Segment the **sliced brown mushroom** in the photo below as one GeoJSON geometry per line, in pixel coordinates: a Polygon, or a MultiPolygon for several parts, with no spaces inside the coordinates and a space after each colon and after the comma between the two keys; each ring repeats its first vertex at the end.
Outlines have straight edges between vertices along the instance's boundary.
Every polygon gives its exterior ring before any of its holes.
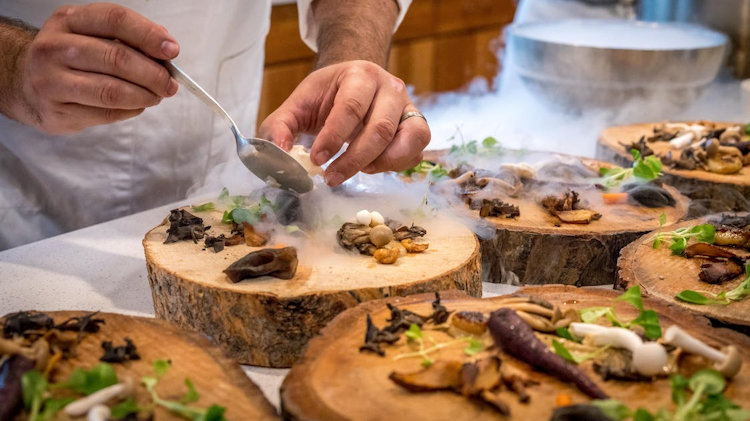
{"type": "Polygon", "coordinates": [[[462,372],[462,363],[458,361],[445,361],[439,360],[432,364],[428,367],[419,371],[410,373],[401,373],[393,372],[388,376],[393,382],[406,389],[413,392],[421,392],[441,390],[460,390],[462,382],[461,374],[462,372]]]}
{"type": "Polygon", "coordinates": [[[482,313],[473,311],[458,311],[451,316],[450,323],[456,328],[478,336],[482,335],[487,330],[487,318],[482,313]]]}
{"type": "Polygon", "coordinates": [[[293,247],[286,247],[278,249],[264,249],[252,252],[243,257],[229,266],[224,272],[232,282],[236,283],[244,279],[254,278],[267,275],[282,279],[289,279],[293,278],[296,272],[298,262],[296,249],[293,247]]]}

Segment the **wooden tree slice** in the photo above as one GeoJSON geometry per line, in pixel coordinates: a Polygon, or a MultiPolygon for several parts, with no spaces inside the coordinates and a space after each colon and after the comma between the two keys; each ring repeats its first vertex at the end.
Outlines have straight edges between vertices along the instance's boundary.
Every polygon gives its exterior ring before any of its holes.
{"type": "MultiPolygon", "coordinates": [[[[672,231],[678,228],[705,223],[707,218],[699,218],[661,229],[645,235],[623,249],[618,264],[618,278],[616,288],[625,289],[634,285],[640,285],[643,294],[686,309],[693,313],[705,316],[729,324],[750,326],[750,299],[732,303],[726,306],[695,305],[676,300],[675,295],[686,289],[715,294],[733,289],[743,280],[744,276],[720,285],[713,285],[700,281],[699,277],[701,260],[676,256],[664,245],[657,249],[653,249],[653,235],[659,232],[672,231]]],[[[750,253],[739,249],[726,248],[738,255],[747,257],[750,253]]]]}
{"type": "MultiPolygon", "coordinates": [[[[628,204],[603,204],[600,191],[575,189],[591,204],[592,209],[602,214],[601,219],[584,225],[563,223],[556,227],[557,219],[539,204],[540,197],[534,187],[517,198],[502,199],[520,207],[520,216],[514,219],[489,217],[484,220],[495,225],[497,234],[492,238],[481,240],[483,280],[489,282],[527,285],[532,284],[562,284],[584,286],[612,284],[615,280],[617,259],[622,248],[643,234],[659,227],[659,215],[665,213],[667,225],[677,222],[686,217],[689,200],[670,186],[665,186],[678,203],[674,207],[650,208],[628,204]]],[[[612,164],[585,158],[580,158],[585,165],[597,171],[602,166],[608,167],[612,164]]],[[[432,153],[428,159],[443,160],[445,151],[432,153]]],[[[553,192],[562,193],[565,189],[557,187],[553,192]]]]}
{"type": "MultiPolygon", "coordinates": [[[[573,386],[559,381],[505,354],[501,355],[502,365],[511,364],[540,384],[526,388],[531,397],[528,405],[518,402],[517,397],[506,390],[499,393],[510,408],[511,416],[506,418],[494,411],[452,392],[410,393],[387,378],[391,372],[414,372],[420,369],[420,359],[393,360],[394,356],[411,349],[405,346],[403,336],[395,346],[385,346],[385,357],[357,351],[364,339],[367,313],[371,315],[374,323],[382,328],[389,315],[386,302],[420,313],[430,314],[432,295],[421,295],[368,302],[342,313],[311,341],[303,357],[294,365],[281,387],[282,415],[288,419],[304,421],[361,419],[376,420],[406,419],[411,420],[493,420],[502,419],[525,420],[545,420],[550,419],[558,393],[568,394],[574,403],[585,403],[591,400],[573,386]]],[[[746,408],[750,405],[750,338],[729,330],[712,328],[705,319],[692,317],[687,313],[658,301],[645,299],[643,305],[658,312],[663,329],[675,323],[711,346],[736,345],[745,360],[742,370],[729,384],[724,395],[746,408]]],[[[672,409],[670,381],[664,377],[654,382],[628,382],[612,380],[605,382],[595,374],[590,361],[581,364],[580,368],[614,399],[620,400],[632,408],[642,407],[654,411],[662,407],[672,409]]],[[[586,289],[557,285],[525,288],[517,293],[540,296],[552,303],[577,308],[609,305],[618,294],[612,290],[586,289]]],[[[498,308],[499,297],[481,300],[458,293],[442,294],[442,303],[450,310],[468,310],[490,312],[498,308]]],[[[459,359],[466,358],[460,347],[443,349],[432,358],[459,359]]],[[[629,320],[637,315],[632,307],[619,301],[615,306],[617,315],[629,320]]]]}
{"type": "MultiPolygon", "coordinates": [[[[426,252],[401,258],[393,265],[378,265],[372,257],[345,253],[339,248],[329,253],[336,258],[322,264],[300,252],[300,260],[295,277],[289,281],[266,276],[233,284],[222,271],[232,263],[252,251],[259,249],[243,245],[228,247],[219,253],[201,250],[202,246],[188,241],[163,245],[168,225],[164,223],[147,233],[143,242],[156,315],[207,335],[241,363],[274,367],[289,367],[301,353],[308,340],[340,312],[363,301],[392,296],[452,289],[463,290],[474,296],[481,296],[481,282],[479,244],[474,234],[462,225],[454,223],[444,231],[449,235],[437,236],[427,227],[430,246],[426,252]]],[[[213,211],[194,213],[204,219],[205,225],[212,225],[212,235],[226,234],[229,238],[229,226],[220,222],[222,213],[213,211]]]]}
{"type": "MultiPolygon", "coordinates": [[[[108,313],[98,313],[96,317],[106,320],[99,332],[87,334],[78,346],[74,358],[60,360],[51,378],[52,382],[66,381],[76,368],[89,369],[98,364],[103,352],[101,345],[102,341],[112,341],[115,346],[124,345],[124,337],[131,338],[141,359],[112,365],[117,373],[119,379],[129,378],[139,385],[136,389],[135,400],[142,407],[152,402],[148,391],[139,384],[142,376],[154,376],[152,363],[159,359],[172,361],[171,367],[160,381],[156,389],[160,396],[166,399],[178,399],[186,393],[185,378],[190,378],[201,398],[192,405],[205,408],[215,404],[226,407],[226,419],[244,419],[273,420],[278,418],[275,408],[266,400],[261,391],[245,374],[240,367],[204,337],[193,332],[180,330],[173,325],[161,320],[108,313]]],[[[89,313],[71,311],[46,312],[57,324],[74,316],[82,316],[89,313]]],[[[184,419],[158,406],[154,413],[154,420],[182,420],[184,419]]],[[[55,419],[66,420],[70,418],[61,411],[55,419]]]]}
{"type": "MultiPolygon", "coordinates": [[[[750,167],[746,166],[738,173],[729,175],[713,173],[701,170],[685,170],[664,168],[664,182],[675,187],[692,200],[688,217],[692,218],[715,212],[728,211],[743,211],[750,210],[750,167]]],[[[653,135],[653,128],[660,123],[645,123],[611,127],[602,132],[597,143],[597,157],[625,166],[632,166],[632,156],[625,146],[639,140],[643,136],[653,135]]],[[[670,150],[667,142],[653,142],[648,145],[658,155],[666,154],[670,150]]],[[[716,123],[718,127],[737,125],[739,123],[716,123]]]]}

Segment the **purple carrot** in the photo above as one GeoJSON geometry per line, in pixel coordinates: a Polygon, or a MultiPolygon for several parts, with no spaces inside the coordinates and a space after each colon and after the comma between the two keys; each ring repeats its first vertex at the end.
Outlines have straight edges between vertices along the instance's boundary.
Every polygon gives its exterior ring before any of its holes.
{"type": "Polygon", "coordinates": [[[22,391],[21,378],[25,372],[34,368],[34,361],[19,355],[15,355],[5,360],[0,369],[0,421],[8,421],[16,419],[16,413],[22,408],[22,391]]]}
{"type": "Polygon", "coordinates": [[[503,351],[541,371],[553,375],[563,381],[573,383],[583,392],[593,398],[600,399],[607,399],[608,395],[595,383],[577,368],[558,355],[549,350],[536,336],[530,326],[518,316],[514,310],[507,308],[500,308],[491,314],[488,324],[490,332],[494,341],[503,351]]]}

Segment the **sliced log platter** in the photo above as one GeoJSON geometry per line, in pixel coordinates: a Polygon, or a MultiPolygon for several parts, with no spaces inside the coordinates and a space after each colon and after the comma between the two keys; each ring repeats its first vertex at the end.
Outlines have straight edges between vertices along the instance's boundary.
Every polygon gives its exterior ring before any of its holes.
{"type": "MultiPolygon", "coordinates": [[[[599,192],[578,190],[592,205],[592,209],[600,213],[602,218],[587,224],[555,224],[558,220],[539,204],[539,198],[533,187],[518,198],[502,199],[520,208],[520,216],[516,218],[489,217],[484,220],[496,226],[496,235],[491,238],[481,238],[483,280],[488,282],[526,285],[541,284],[560,284],[586,286],[611,284],[615,281],[617,259],[622,248],[643,234],[659,227],[659,215],[665,213],[667,225],[674,223],[686,217],[689,200],[670,186],[665,186],[677,201],[675,207],[649,208],[626,203],[618,204],[603,204],[599,192]]],[[[612,164],[585,158],[579,158],[585,165],[598,172],[598,168],[612,164]]],[[[441,160],[445,152],[431,152],[428,159],[441,160]]],[[[566,188],[557,187],[554,193],[562,193],[566,188]]]]}
{"type": "MultiPolygon", "coordinates": [[[[684,308],[695,314],[703,315],[727,324],[750,327],[750,299],[734,302],[725,306],[719,305],[694,305],[677,300],[674,296],[684,290],[691,290],[715,294],[733,289],[744,279],[744,275],[721,285],[712,285],[699,280],[701,259],[690,259],[675,255],[664,245],[657,249],[653,248],[653,237],[655,233],[669,231],[682,227],[705,223],[707,218],[699,218],[661,229],[643,236],[623,249],[618,262],[618,278],[616,288],[625,289],[634,285],[640,285],[644,295],[684,308]]],[[[741,250],[726,248],[738,255],[745,256],[750,254],[741,250]]]]}
{"type": "MultiPolygon", "coordinates": [[[[691,205],[688,217],[692,218],[715,212],[730,211],[750,211],[750,167],[746,166],[736,174],[718,174],[700,170],[686,170],[663,168],[664,182],[675,187],[684,194],[693,199],[691,205]]],[[[601,134],[597,144],[597,157],[624,166],[632,166],[632,156],[625,146],[637,141],[643,136],[653,135],[653,128],[662,123],[645,123],[606,128],[601,134]]],[[[665,155],[669,150],[668,142],[653,142],[648,144],[656,155],[665,155]]],[[[718,128],[737,125],[737,123],[716,123],[718,128]]]]}
{"type": "MultiPolygon", "coordinates": [[[[138,385],[142,376],[155,376],[152,365],[155,360],[171,360],[171,367],[160,380],[156,389],[162,398],[173,399],[186,393],[185,378],[190,378],[201,398],[192,405],[205,408],[214,404],[222,406],[226,409],[225,415],[228,420],[241,419],[274,420],[278,418],[275,408],[266,400],[261,391],[246,375],[238,365],[204,337],[196,333],[182,330],[167,322],[156,319],[108,313],[97,313],[95,317],[105,320],[99,332],[86,334],[76,347],[74,356],[60,361],[52,373],[51,382],[65,382],[76,368],[89,369],[100,363],[99,359],[103,354],[102,341],[112,341],[115,346],[125,345],[124,337],[130,338],[136,346],[141,359],[112,364],[119,379],[129,378],[138,385]]],[[[90,313],[72,311],[46,312],[57,324],[73,317],[79,317],[90,313]]],[[[150,395],[143,386],[135,388],[135,402],[142,407],[151,403],[150,395]]],[[[180,420],[184,419],[158,406],[154,413],[154,420],[180,420]]],[[[61,411],[55,419],[65,420],[70,419],[61,411]]]]}
{"type": "MultiPolygon", "coordinates": [[[[241,363],[274,367],[289,367],[301,353],[306,343],[338,313],[363,301],[399,295],[454,289],[463,290],[474,296],[481,296],[481,280],[479,245],[473,232],[457,223],[448,236],[436,237],[426,225],[430,247],[426,252],[401,258],[393,265],[378,265],[372,257],[346,253],[339,249],[330,251],[336,258],[324,264],[315,264],[314,259],[307,259],[301,249],[299,266],[293,279],[283,280],[266,276],[233,284],[223,272],[231,263],[257,249],[243,245],[228,247],[218,253],[202,249],[202,245],[187,241],[165,244],[167,226],[166,222],[147,233],[143,241],[156,316],[204,333],[241,363]]],[[[204,219],[205,225],[212,225],[212,235],[229,234],[230,227],[221,223],[221,211],[194,212],[204,219]]]]}
{"type": "MultiPolygon", "coordinates": [[[[432,294],[421,295],[368,302],[342,313],[311,341],[303,357],[294,365],[281,387],[282,413],[287,419],[306,421],[362,419],[375,420],[407,419],[412,420],[493,420],[502,419],[525,420],[548,420],[555,406],[557,394],[563,393],[570,396],[573,403],[585,403],[591,400],[572,386],[540,372],[506,354],[500,356],[503,365],[510,364],[540,383],[526,388],[531,400],[527,403],[520,403],[516,396],[504,389],[499,394],[509,407],[511,416],[505,418],[487,407],[449,391],[422,393],[410,393],[388,379],[391,372],[414,372],[420,369],[419,359],[393,360],[393,356],[410,349],[404,342],[403,336],[395,345],[385,347],[385,357],[357,351],[363,343],[368,313],[378,327],[384,326],[389,315],[386,302],[423,314],[431,314],[432,294]]],[[[729,384],[724,394],[746,409],[750,403],[750,338],[731,330],[712,328],[704,318],[697,318],[677,308],[655,300],[644,299],[645,307],[657,311],[663,328],[675,324],[712,346],[736,345],[745,361],[742,370],[729,384]]],[[[670,380],[664,377],[652,382],[604,381],[593,371],[591,361],[578,366],[607,393],[632,408],[643,407],[653,412],[660,408],[672,408],[670,380]]],[[[522,289],[518,294],[537,295],[552,303],[578,309],[593,306],[608,306],[617,295],[616,291],[550,285],[522,289]]],[[[449,310],[463,310],[489,312],[499,308],[498,298],[476,299],[459,293],[442,294],[442,303],[449,310]]],[[[633,318],[636,314],[628,304],[618,302],[615,307],[619,317],[633,318]]],[[[461,358],[463,353],[459,348],[454,355],[446,348],[432,358],[461,358]]]]}

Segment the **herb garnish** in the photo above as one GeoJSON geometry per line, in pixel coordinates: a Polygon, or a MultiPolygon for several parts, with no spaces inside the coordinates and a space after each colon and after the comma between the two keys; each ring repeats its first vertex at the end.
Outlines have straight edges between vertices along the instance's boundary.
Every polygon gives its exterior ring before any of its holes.
{"type": "Polygon", "coordinates": [[[215,209],[215,204],[212,202],[208,202],[200,205],[194,205],[192,206],[192,210],[196,212],[203,212],[213,210],[215,209]]]}
{"type": "Polygon", "coordinates": [[[599,170],[599,175],[603,178],[602,183],[607,189],[619,186],[624,181],[634,177],[644,180],[651,180],[655,179],[661,174],[662,166],[661,160],[657,157],[652,155],[643,157],[637,149],[632,149],[631,152],[634,162],[632,168],[624,168],[615,166],[610,168],[602,167],[599,170]]]}
{"type": "Polygon", "coordinates": [[[422,357],[421,366],[428,367],[436,361],[428,355],[441,349],[458,344],[465,344],[464,353],[471,356],[481,352],[484,348],[483,344],[476,338],[469,336],[459,338],[446,342],[439,343],[430,337],[425,335],[420,327],[416,324],[412,324],[405,333],[408,343],[413,343],[418,346],[418,350],[414,352],[399,354],[392,359],[396,360],[417,357],[422,357]],[[425,347],[425,341],[430,341],[433,345],[429,347],[425,347]]]}
{"type": "Polygon", "coordinates": [[[733,302],[742,300],[750,295],[750,263],[746,263],[745,268],[746,278],[736,287],[729,291],[723,291],[711,297],[700,292],[689,290],[684,290],[675,296],[678,300],[693,304],[702,305],[727,305],[733,302]]]}
{"type": "Polygon", "coordinates": [[[434,163],[426,160],[422,160],[421,162],[412,168],[405,170],[400,173],[405,176],[410,176],[413,174],[423,174],[427,176],[431,180],[436,180],[448,175],[448,171],[439,163],[434,163]]]}
{"type": "Polygon", "coordinates": [[[681,255],[687,247],[687,243],[691,238],[695,238],[698,242],[713,243],[715,239],[715,227],[710,224],[703,224],[699,225],[679,228],[671,232],[661,232],[656,234],[653,238],[653,248],[658,248],[664,242],[668,242],[669,248],[674,255],[681,255]]]}
{"type": "Polygon", "coordinates": [[[563,345],[559,340],[553,339],[552,344],[555,353],[559,355],[565,359],[575,364],[579,364],[588,360],[595,358],[608,349],[609,349],[609,346],[603,346],[592,352],[583,354],[574,354],[563,345]]]}
{"type": "Polygon", "coordinates": [[[636,421],[703,421],[714,420],[737,421],[750,419],[750,411],[744,410],[723,395],[723,391],[726,385],[725,379],[718,371],[711,369],[704,369],[696,372],[689,380],[678,374],[670,378],[672,389],[672,400],[676,407],[673,415],[663,408],[654,414],[641,407],[634,411],[626,407],[622,402],[615,400],[601,400],[593,401],[592,404],[598,407],[611,419],[617,421],[632,419],[636,421]],[[687,393],[688,389],[693,393],[688,399],[687,393]]]}
{"type": "Polygon", "coordinates": [[[449,153],[450,155],[457,154],[470,154],[475,155],[479,154],[483,155],[494,154],[498,154],[502,152],[501,144],[493,137],[486,137],[481,142],[481,143],[476,140],[472,140],[468,142],[461,141],[461,145],[452,145],[449,153]]]}
{"type": "Polygon", "coordinates": [[[628,289],[625,293],[614,299],[614,301],[625,301],[640,311],[640,314],[634,319],[628,322],[621,321],[617,316],[613,306],[605,307],[594,307],[582,309],[580,311],[581,318],[584,323],[593,323],[601,317],[605,316],[609,319],[613,326],[628,328],[633,325],[641,325],[644,329],[644,335],[649,339],[658,339],[662,335],[657,313],[653,310],[646,310],[643,305],[640,287],[636,285],[628,289]]]}

